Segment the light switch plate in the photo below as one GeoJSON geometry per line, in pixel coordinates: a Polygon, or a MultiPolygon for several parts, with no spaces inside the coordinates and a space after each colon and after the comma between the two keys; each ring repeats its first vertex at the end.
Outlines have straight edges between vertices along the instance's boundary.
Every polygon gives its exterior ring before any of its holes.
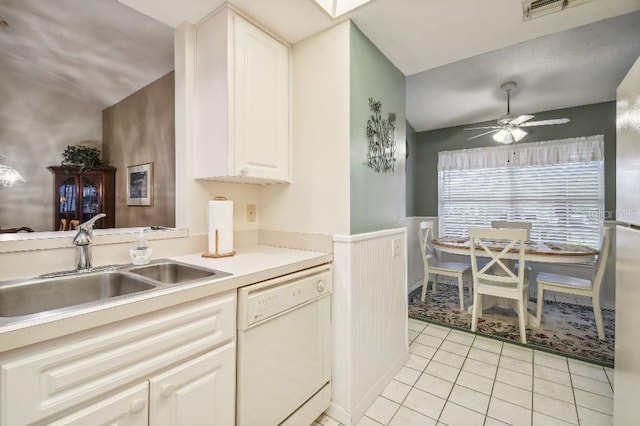
{"type": "Polygon", "coordinates": [[[394,238],[392,241],[392,257],[395,257],[400,255],[400,238],[394,238]]]}
{"type": "Polygon", "coordinates": [[[250,222],[256,222],[256,205],[247,205],[247,221],[250,222]]]}

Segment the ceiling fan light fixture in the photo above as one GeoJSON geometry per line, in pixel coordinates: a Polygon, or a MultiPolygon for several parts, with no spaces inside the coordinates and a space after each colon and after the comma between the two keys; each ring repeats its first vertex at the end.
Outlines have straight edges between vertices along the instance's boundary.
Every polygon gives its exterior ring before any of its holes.
{"type": "Polygon", "coordinates": [[[527,134],[527,132],[516,127],[512,129],[502,129],[497,132],[492,136],[495,141],[505,144],[509,144],[514,142],[518,142],[524,138],[527,134]]]}
{"type": "Polygon", "coordinates": [[[502,129],[497,132],[493,134],[492,138],[496,141],[501,143],[505,143],[505,144],[513,142],[513,139],[511,135],[507,130],[503,129],[502,129]]]}
{"type": "Polygon", "coordinates": [[[517,142],[523,139],[527,134],[527,132],[518,127],[515,128],[510,131],[515,141],[517,142]]]}
{"type": "Polygon", "coordinates": [[[468,138],[468,140],[474,139],[489,134],[493,134],[492,138],[496,141],[504,144],[508,144],[522,140],[528,133],[520,127],[526,127],[552,125],[569,123],[569,118],[543,120],[539,121],[528,121],[535,117],[529,114],[523,114],[515,117],[510,111],[510,93],[518,85],[514,82],[510,81],[503,84],[499,87],[507,93],[507,114],[497,120],[497,126],[489,126],[465,128],[462,130],[480,130],[493,129],[468,138]]]}

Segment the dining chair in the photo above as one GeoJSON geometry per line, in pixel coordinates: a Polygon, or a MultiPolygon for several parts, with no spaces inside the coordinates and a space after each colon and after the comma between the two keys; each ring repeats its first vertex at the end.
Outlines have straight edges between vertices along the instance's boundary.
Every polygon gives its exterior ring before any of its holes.
{"type": "MultiPolygon", "coordinates": [[[[497,229],[527,229],[527,234],[526,239],[530,241],[530,232],[532,228],[532,222],[518,221],[491,221],[491,227],[497,229]]],[[[525,274],[529,274],[532,269],[528,264],[525,270],[525,274]]],[[[519,264],[516,263],[515,268],[519,268],[519,264]]],[[[525,277],[528,278],[528,275],[525,277]]]]}
{"type": "Polygon", "coordinates": [[[599,253],[592,278],[586,279],[543,272],[538,273],[537,278],[537,319],[539,323],[542,317],[544,301],[544,291],[552,291],[581,296],[591,297],[598,336],[599,340],[605,340],[600,300],[600,289],[602,282],[610,249],[610,230],[605,228],[603,234],[599,253]]]}
{"type": "Polygon", "coordinates": [[[432,282],[432,293],[435,294],[437,290],[437,281],[439,275],[449,276],[457,279],[459,294],[459,302],[460,310],[464,312],[464,282],[463,275],[469,272],[471,266],[469,263],[445,262],[438,260],[436,251],[431,243],[433,232],[433,221],[420,221],[419,238],[424,268],[424,274],[421,300],[425,302],[430,273],[434,275],[434,279],[432,282]]]}
{"type": "Polygon", "coordinates": [[[526,322],[529,280],[525,278],[525,267],[518,268],[515,274],[512,268],[512,260],[504,257],[510,252],[517,251],[517,262],[521,265],[525,266],[525,243],[527,236],[527,229],[507,229],[469,228],[473,284],[473,305],[471,330],[476,332],[478,315],[482,313],[482,297],[485,295],[511,299],[517,302],[516,310],[518,315],[521,342],[526,344],[526,322]],[[505,241],[500,248],[495,248],[489,240],[497,239],[505,241]],[[483,256],[490,259],[483,266],[479,266],[483,256]]]}
{"type": "Polygon", "coordinates": [[[532,228],[532,222],[516,221],[491,221],[491,227],[495,229],[527,229],[527,240],[531,239],[530,238],[530,232],[532,228]]]}

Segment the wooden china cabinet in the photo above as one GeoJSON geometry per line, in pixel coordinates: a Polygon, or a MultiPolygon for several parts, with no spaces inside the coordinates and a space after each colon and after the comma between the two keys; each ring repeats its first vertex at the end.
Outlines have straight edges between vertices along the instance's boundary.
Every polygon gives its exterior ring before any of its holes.
{"type": "MultiPolygon", "coordinates": [[[[51,166],[47,168],[54,174],[53,204],[54,208],[54,229],[59,230],[61,222],[70,224],[72,220],[82,223],[99,213],[105,213],[107,216],[95,222],[95,228],[115,228],[115,167],[101,167],[81,169],[76,167],[51,166]]],[[[72,229],[69,225],[66,229],[72,229]]]]}

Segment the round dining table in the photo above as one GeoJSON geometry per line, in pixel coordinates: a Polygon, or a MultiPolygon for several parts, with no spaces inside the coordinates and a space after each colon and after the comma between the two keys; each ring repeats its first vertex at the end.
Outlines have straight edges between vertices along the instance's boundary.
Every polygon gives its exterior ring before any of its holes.
{"type": "MultiPolygon", "coordinates": [[[[525,241],[525,262],[556,263],[574,264],[592,262],[598,254],[598,250],[586,246],[552,242],[525,241]]],[[[470,256],[470,239],[461,237],[445,236],[431,240],[435,249],[443,252],[466,256],[470,256]]],[[[492,296],[485,296],[482,303],[483,311],[495,306],[514,308],[512,301],[492,296]]],[[[482,239],[492,251],[501,252],[505,246],[505,241],[482,239]]],[[[535,315],[528,313],[526,323],[537,328],[539,324],[535,315]]],[[[518,260],[517,248],[512,250],[504,255],[504,259],[518,260]]],[[[472,313],[473,305],[468,307],[468,312],[472,313]]],[[[476,251],[480,257],[480,251],[476,251]]]]}
{"type": "MultiPolygon", "coordinates": [[[[525,241],[525,261],[530,262],[555,263],[587,263],[593,261],[597,255],[599,251],[587,246],[550,242],[525,241]]],[[[433,244],[440,251],[454,254],[470,256],[470,243],[468,238],[454,237],[448,237],[446,236],[431,240],[433,244]]],[[[493,250],[500,252],[504,247],[504,241],[499,240],[495,240],[489,243],[489,247],[493,250]]],[[[517,249],[514,249],[510,252],[505,254],[505,258],[516,260],[518,257],[517,249]]]]}

